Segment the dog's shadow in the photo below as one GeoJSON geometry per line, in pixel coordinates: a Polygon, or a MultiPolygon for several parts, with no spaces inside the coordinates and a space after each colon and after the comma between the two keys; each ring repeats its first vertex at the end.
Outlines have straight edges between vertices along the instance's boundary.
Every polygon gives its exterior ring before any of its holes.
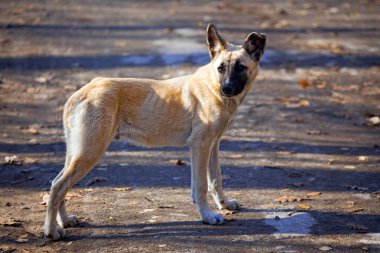
{"type": "Polygon", "coordinates": [[[155,240],[159,241],[163,239],[175,242],[183,241],[186,242],[190,237],[195,240],[199,240],[206,238],[212,244],[220,244],[222,240],[229,244],[239,243],[240,244],[249,243],[249,240],[239,240],[235,242],[230,240],[225,240],[230,236],[240,236],[253,239],[253,235],[294,236],[319,235],[355,234],[358,232],[346,225],[349,222],[357,223],[366,228],[366,233],[380,233],[380,228],[373,225],[380,219],[380,215],[311,211],[299,211],[290,209],[276,210],[262,210],[246,208],[242,208],[239,212],[244,216],[250,216],[249,212],[253,216],[262,218],[248,219],[235,219],[233,215],[227,215],[225,224],[219,225],[211,225],[205,224],[200,221],[183,221],[131,224],[120,225],[118,224],[95,225],[88,222],[81,222],[77,228],[68,230],[68,236],[64,241],[98,240],[107,239],[146,240],[155,240]],[[336,219],[337,216],[341,217],[334,226],[328,226],[322,225],[329,220],[336,219]],[[89,235],[75,235],[75,232],[84,229],[91,231],[89,235]]]}

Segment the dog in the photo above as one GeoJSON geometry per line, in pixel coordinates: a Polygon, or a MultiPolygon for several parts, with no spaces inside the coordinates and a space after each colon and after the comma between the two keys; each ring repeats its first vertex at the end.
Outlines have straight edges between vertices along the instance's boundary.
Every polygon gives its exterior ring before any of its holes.
{"type": "Polygon", "coordinates": [[[264,52],[266,38],[264,34],[254,32],[248,35],[242,46],[231,45],[220,36],[215,26],[211,24],[207,27],[206,36],[211,62],[199,68],[194,74],[166,80],[160,80],[125,78],[96,78],[74,93],[65,104],[63,115],[63,123],[67,148],[64,168],[53,181],[48,200],[44,231],[45,236],[57,241],[65,236],[64,228],[75,225],[79,222],[74,215],[67,215],[64,198],[71,187],[85,177],[96,164],[104,153],[115,135],[119,135],[136,144],[147,146],[189,146],[191,157],[191,180],[192,198],[204,223],[213,224],[221,224],[225,221],[223,215],[212,211],[207,200],[207,193],[210,192],[218,208],[232,210],[238,209],[240,205],[237,201],[228,199],[222,191],[222,179],[218,156],[220,139],[234,118],[237,109],[251,88],[259,70],[259,62],[264,52]]]}

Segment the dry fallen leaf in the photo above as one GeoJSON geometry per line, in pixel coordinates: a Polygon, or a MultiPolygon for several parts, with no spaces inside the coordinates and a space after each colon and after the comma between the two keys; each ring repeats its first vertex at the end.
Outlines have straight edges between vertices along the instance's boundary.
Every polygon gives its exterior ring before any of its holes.
{"type": "Polygon", "coordinates": [[[278,29],[290,27],[290,23],[286,20],[282,20],[278,21],[278,22],[274,24],[274,28],[278,29]]]}
{"type": "Polygon", "coordinates": [[[344,208],[351,208],[355,206],[355,202],[353,201],[346,201],[344,204],[344,208]]]}
{"type": "Polygon", "coordinates": [[[95,183],[106,181],[108,180],[107,178],[103,177],[95,177],[91,179],[90,179],[86,185],[89,186],[95,183]]]}
{"type": "Polygon", "coordinates": [[[37,126],[35,125],[31,125],[33,126],[28,126],[26,130],[28,133],[35,135],[39,134],[39,131],[37,126]]]}
{"type": "Polygon", "coordinates": [[[298,208],[301,209],[307,210],[311,208],[311,206],[306,204],[298,204],[298,208]]]}
{"type": "Polygon", "coordinates": [[[306,99],[301,99],[303,100],[299,100],[301,101],[299,102],[301,106],[309,106],[310,105],[310,101],[306,99]]]}
{"type": "Polygon", "coordinates": [[[15,241],[21,243],[23,243],[30,241],[28,240],[30,239],[23,238],[19,238],[15,241]]]}
{"type": "Polygon", "coordinates": [[[143,209],[145,210],[138,212],[141,214],[152,212],[156,210],[157,209],[143,209]]]}
{"type": "Polygon", "coordinates": [[[305,200],[303,198],[295,196],[284,196],[280,197],[274,200],[277,202],[283,203],[286,202],[292,202],[305,200]]]}
{"type": "Polygon", "coordinates": [[[307,196],[311,197],[312,196],[318,196],[322,194],[321,192],[309,192],[311,193],[307,193],[307,196]]]}
{"type": "Polygon", "coordinates": [[[306,99],[296,99],[292,98],[294,99],[290,99],[284,102],[285,106],[288,108],[295,108],[306,107],[310,105],[310,101],[306,99]]]}
{"type": "Polygon", "coordinates": [[[112,191],[119,191],[117,192],[126,191],[130,191],[133,189],[130,187],[114,187],[116,188],[111,188],[112,191]]]}
{"type": "Polygon", "coordinates": [[[46,83],[48,80],[46,77],[42,76],[35,78],[35,81],[39,83],[46,83]]]}
{"type": "Polygon", "coordinates": [[[280,156],[288,156],[294,154],[294,152],[290,151],[279,151],[274,153],[277,155],[280,156]]]}
{"type": "Polygon", "coordinates": [[[229,157],[228,158],[234,159],[238,159],[244,157],[240,154],[231,154],[227,156],[229,157]]]}
{"type": "Polygon", "coordinates": [[[3,159],[5,160],[4,164],[6,165],[10,164],[8,165],[22,165],[23,161],[23,160],[19,158],[15,155],[11,155],[13,156],[7,156],[3,159]]]}
{"type": "Polygon", "coordinates": [[[309,80],[305,79],[301,79],[300,81],[299,79],[299,84],[302,88],[306,88],[311,86],[312,84],[313,83],[309,80]]]}
{"type": "Polygon", "coordinates": [[[24,233],[20,235],[19,238],[24,239],[28,237],[30,235],[28,233],[24,233]]]}
{"type": "Polygon", "coordinates": [[[380,124],[380,117],[376,116],[374,116],[367,119],[367,120],[371,126],[379,126],[380,124]]]}
{"type": "Polygon", "coordinates": [[[39,144],[39,143],[38,139],[34,138],[30,139],[28,142],[29,144],[33,144],[34,145],[39,144]]]}
{"type": "Polygon", "coordinates": [[[178,159],[173,159],[168,161],[171,162],[169,163],[176,165],[185,165],[186,164],[185,161],[178,159]]]}
{"type": "Polygon", "coordinates": [[[170,209],[174,208],[174,205],[166,204],[160,204],[156,207],[163,209],[170,209]]]}
{"type": "Polygon", "coordinates": [[[369,250],[368,246],[362,246],[361,248],[362,250],[368,252],[366,251],[370,251],[369,250]]]}
{"type": "Polygon", "coordinates": [[[4,226],[15,227],[22,227],[22,224],[17,220],[8,220],[10,221],[5,221],[0,224],[4,226]]]}
{"type": "Polygon", "coordinates": [[[355,85],[347,85],[349,86],[343,85],[339,85],[335,83],[333,84],[332,85],[333,90],[338,91],[357,91],[359,90],[359,86],[355,85]]]}
{"type": "Polygon", "coordinates": [[[352,213],[356,212],[360,212],[364,210],[364,208],[353,208],[346,211],[350,212],[354,212],[352,213]]]}
{"type": "Polygon", "coordinates": [[[73,198],[78,197],[82,197],[83,195],[79,193],[75,192],[68,192],[65,197],[65,200],[71,200],[73,198]]]}
{"type": "Polygon", "coordinates": [[[327,85],[327,82],[325,81],[323,81],[319,83],[315,86],[319,89],[325,89],[327,85]]]}
{"type": "Polygon", "coordinates": [[[319,250],[324,251],[329,251],[333,249],[332,247],[327,246],[323,246],[319,248],[319,250]]]}
{"type": "Polygon", "coordinates": [[[308,130],[307,133],[309,135],[321,135],[321,131],[319,130],[308,130]]]}
{"type": "Polygon", "coordinates": [[[169,74],[164,74],[160,77],[163,79],[167,79],[171,78],[171,75],[169,74]]]}
{"type": "Polygon", "coordinates": [[[9,247],[11,246],[5,245],[0,245],[0,252],[8,253],[16,251],[16,249],[9,247]]]}

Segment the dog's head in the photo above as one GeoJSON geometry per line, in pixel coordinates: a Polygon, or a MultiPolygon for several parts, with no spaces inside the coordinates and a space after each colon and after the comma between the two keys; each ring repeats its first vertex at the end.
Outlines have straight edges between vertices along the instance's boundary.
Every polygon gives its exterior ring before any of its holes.
{"type": "Polygon", "coordinates": [[[238,95],[243,91],[247,84],[251,83],[257,74],[259,60],[263,56],[266,40],[266,36],[263,34],[254,32],[249,34],[242,46],[236,46],[229,43],[222,38],[214,25],[210,24],[207,29],[207,41],[213,69],[219,83],[222,96],[229,97],[233,97],[238,95]]]}

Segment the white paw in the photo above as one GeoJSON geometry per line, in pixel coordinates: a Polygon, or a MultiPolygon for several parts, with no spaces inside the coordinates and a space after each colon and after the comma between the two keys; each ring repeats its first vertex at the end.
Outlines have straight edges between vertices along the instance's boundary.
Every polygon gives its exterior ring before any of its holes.
{"type": "Polygon", "coordinates": [[[224,219],[223,215],[219,213],[215,213],[210,211],[206,211],[208,212],[203,212],[201,215],[203,222],[209,224],[213,225],[218,224],[222,224],[224,223],[224,219]]]}
{"type": "Polygon", "coordinates": [[[46,237],[50,238],[55,241],[58,240],[63,239],[65,236],[65,232],[63,228],[62,227],[58,227],[55,229],[44,229],[44,233],[46,237]]]}
{"type": "Polygon", "coordinates": [[[220,209],[226,209],[231,211],[240,209],[241,208],[241,204],[236,200],[232,199],[233,200],[229,200],[225,201],[222,205],[222,208],[220,209]]]}
{"type": "Polygon", "coordinates": [[[59,220],[58,219],[58,224],[62,227],[66,228],[68,227],[72,227],[78,224],[79,222],[76,216],[74,215],[70,215],[66,217],[63,221],[59,220]]]}

